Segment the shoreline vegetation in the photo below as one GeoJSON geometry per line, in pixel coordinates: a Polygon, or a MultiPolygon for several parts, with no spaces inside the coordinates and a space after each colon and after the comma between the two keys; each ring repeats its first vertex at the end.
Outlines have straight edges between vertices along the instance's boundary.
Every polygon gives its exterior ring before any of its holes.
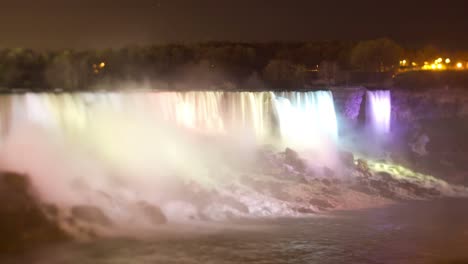
{"type": "Polygon", "coordinates": [[[0,49],[0,93],[6,93],[30,91],[45,92],[91,91],[129,89],[140,88],[150,84],[152,88],[167,90],[315,90],[330,86],[339,87],[364,86],[368,88],[377,87],[394,87],[413,88],[418,86],[426,88],[428,84],[436,87],[455,86],[464,87],[468,82],[466,71],[449,70],[443,71],[402,71],[401,59],[406,58],[410,61],[429,61],[438,56],[455,58],[468,62],[468,52],[447,52],[428,46],[418,50],[406,49],[390,39],[383,38],[358,42],[350,41],[329,41],[286,43],[256,43],[210,42],[194,44],[175,44],[144,46],[135,46],[118,49],[94,50],[82,50],[36,51],[31,49],[11,48],[0,49]],[[134,83],[134,86],[114,88],[122,84],[134,83]]]}

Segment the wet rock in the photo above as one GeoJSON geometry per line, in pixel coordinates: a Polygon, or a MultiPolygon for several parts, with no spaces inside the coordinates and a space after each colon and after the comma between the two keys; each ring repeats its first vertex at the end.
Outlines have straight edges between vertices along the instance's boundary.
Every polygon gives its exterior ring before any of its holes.
{"type": "Polygon", "coordinates": [[[314,214],[317,213],[313,210],[309,208],[305,207],[298,207],[300,208],[296,208],[295,211],[302,214],[314,214]]]}
{"type": "Polygon", "coordinates": [[[158,206],[152,205],[146,202],[141,202],[137,204],[142,214],[152,223],[158,225],[167,223],[167,219],[166,217],[158,206]]]}
{"type": "Polygon", "coordinates": [[[321,191],[325,194],[333,196],[341,194],[340,193],[340,192],[339,188],[331,187],[329,188],[322,188],[321,191]]]}
{"type": "Polygon", "coordinates": [[[284,153],[285,155],[286,160],[289,161],[287,160],[291,161],[299,159],[299,156],[297,152],[289,148],[286,148],[284,153]]]}
{"type": "Polygon", "coordinates": [[[372,173],[371,173],[368,165],[366,161],[361,159],[358,159],[357,161],[357,165],[356,167],[357,171],[358,171],[363,174],[363,176],[367,177],[371,177],[372,175],[372,173]]]}
{"type": "MultiPolygon", "coordinates": [[[[290,201],[294,200],[294,197],[292,195],[285,191],[280,191],[280,192],[273,194],[273,198],[274,197],[280,200],[286,201],[290,201]]],[[[296,200],[300,199],[301,198],[296,198],[296,200]]]]}
{"type": "Polygon", "coordinates": [[[229,206],[239,211],[240,212],[247,214],[249,213],[249,208],[243,203],[231,197],[227,196],[222,196],[221,198],[220,196],[219,202],[220,202],[229,206]]]}
{"type": "Polygon", "coordinates": [[[378,190],[382,190],[389,189],[389,184],[385,182],[377,180],[370,180],[369,183],[370,186],[378,190]]]}
{"type": "Polygon", "coordinates": [[[377,175],[381,177],[382,180],[386,182],[390,182],[395,181],[391,174],[390,174],[386,172],[378,172],[377,175]]]}
{"type": "Polygon", "coordinates": [[[30,193],[31,187],[26,176],[13,173],[0,173],[0,198],[2,202],[0,205],[0,232],[1,236],[0,243],[0,254],[16,252],[44,245],[50,243],[63,241],[68,239],[68,236],[59,228],[57,224],[48,218],[45,213],[38,200],[30,193]]]}
{"type": "Polygon", "coordinates": [[[355,191],[364,193],[370,195],[375,195],[377,194],[375,189],[370,188],[368,185],[362,184],[358,184],[350,187],[350,189],[354,190],[355,191]]]}
{"type": "Polygon", "coordinates": [[[300,158],[297,152],[287,147],[284,153],[285,157],[285,163],[291,166],[296,170],[300,172],[304,172],[306,169],[306,165],[304,161],[300,158]]]}
{"type": "Polygon", "coordinates": [[[371,187],[376,190],[376,193],[383,197],[389,198],[391,199],[395,199],[397,198],[395,193],[392,190],[391,186],[387,183],[383,181],[375,180],[370,180],[369,183],[370,187],[371,187]]]}
{"type": "Polygon", "coordinates": [[[71,212],[72,217],[78,220],[104,226],[107,226],[112,224],[112,222],[98,207],[86,205],[78,205],[80,206],[76,206],[72,207],[71,212]]]}
{"type": "Polygon", "coordinates": [[[325,210],[330,209],[334,207],[332,204],[325,200],[317,199],[310,199],[309,202],[312,205],[316,207],[320,210],[325,210]]]}

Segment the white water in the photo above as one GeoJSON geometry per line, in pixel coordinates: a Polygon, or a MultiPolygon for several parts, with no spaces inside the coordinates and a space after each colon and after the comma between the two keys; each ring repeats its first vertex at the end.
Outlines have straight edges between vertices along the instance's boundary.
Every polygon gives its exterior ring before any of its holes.
{"type": "MultiPolygon", "coordinates": [[[[328,92],[287,93],[277,97],[271,92],[145,92],[123,93],[84,93],[4,95],[0,97],[0,123],[1,133],[0,166],[28,174],[39,193],[48,201],[69,206],[80,204],[92,204],[106,209],[106,214],[130,223],[134,216],[125,213],[125,205],[143,200],[162,206],[166,214],[193,210],[180,199],[190,200],[185,188],[193,183],[209,190],[235,182],[241,172],[233,171],[232,164],[245,164],[253,161],[258,145],[268,143],[282,146],[293,146],[302,149],[329,150],[325,143],[336,140],[336,120],[332,94],[328,92]]],[[[263,208],[267,198],[263,197],[254,202],[263,208]]]]}
{"type": "Polygon", "coordinates": [[[71,130],[87,130],[91,124],[95,122],[97,112],[106,112],[109,119],[121,119],[122,113],[136,113],[148,123],[164,121],[176,126],[208,134],[237,134],[249,135],[256,138],[259,143],[268,143],[275,137],[284,143],[291,144],[304,148],[316,146],[318,141],[325,140],[337,140],[337,128],[336,115],[331,92],[320,91],[316,92],[295,92],[281,93],[277,96],[271,92],[158,92],[136,93],[87,93],[65,94],[45,94],[6,95],[1,97],[0,114],[1,118],[0,123],[4,136],[19,123],[27,122],[60,133],[71,130]]]}
{"type": "Polygon", "coordinates": [[[328,142],[335,142],[338,138],[337,132],[338,130],[335,110],[332,93],[329,91],[318,91],[316,92],[307,92],[303,93],[293,92],[287,92],[279,93],[276,100],[276,107],[278,112],[281,135],[288,145],[294,147],[307,147],[314,148],[321,147],[328,142]]]}
{"type": "Polygon", "coordinates": [[[366,111],[367,117],[367,121],[369,125],[373,132],[380,136],[390,133],[391,125],[391,95],[390,91],[386,90],[381,90],[377,91],[367,91],[367,106],[366,111]]]}

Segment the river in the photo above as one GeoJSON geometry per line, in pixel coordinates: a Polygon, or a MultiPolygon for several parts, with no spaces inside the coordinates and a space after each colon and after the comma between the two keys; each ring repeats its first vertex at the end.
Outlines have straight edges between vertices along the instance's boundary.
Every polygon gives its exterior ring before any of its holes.
{"type": "Polygon", "coordinates": [[[14,256],[0,261],[7,264],[32,263],[39,264],[74,263],[80,264],[91,263],[219,263],[334,263],[468,263],[468,201],[459,199],[446,199],[441,201],[404,203],[384,208],[330,213],[325,215],[309,218],[254,220],[226,225],[200,225],[195,228],[182,227],[176,232],[166,231],[161,234],[151,234],[142,239],[117,238],[96,240],[91,242],[76,242],[52,246],[21,256],[14,256]]]}

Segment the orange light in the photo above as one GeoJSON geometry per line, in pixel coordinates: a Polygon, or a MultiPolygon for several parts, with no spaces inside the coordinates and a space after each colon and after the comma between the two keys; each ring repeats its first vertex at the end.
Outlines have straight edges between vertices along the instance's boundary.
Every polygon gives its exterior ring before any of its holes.
{"type": "Polygon", "coordinates": [[[106,65],[106,63],[105,62],[101,62],[99,65],[99,66],[101,69],[105,67],[106,65]]]}
{"type": "Polygon", "coordinates": [[[458,62],[456,66],[458,66],[456,67],[460,69],[463,68],[463,64],[460,62],[459,63],[458,62]]]}

